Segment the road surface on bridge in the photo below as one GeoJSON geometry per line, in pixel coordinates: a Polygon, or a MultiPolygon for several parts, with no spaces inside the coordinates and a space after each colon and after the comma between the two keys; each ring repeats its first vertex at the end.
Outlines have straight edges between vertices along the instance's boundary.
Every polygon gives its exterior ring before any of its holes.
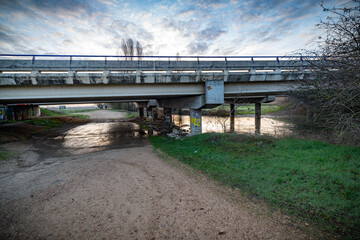
{"type": "Polygon", "coordinates": [[[0,163],[0,239],[183,239],[310,239],[309,235],[297,228],[309,228],[309,226],[293,224],[286,215],[272,212],[261,203],[254,203],[233,190],[218,186],[201,174],[172,160],[164,161],[157,156],[137,125],[126,122],[92,122],[72,124],[45,132],[28,140],[9,143],[2,146],[17,153],[16,157],[0,163]]]}

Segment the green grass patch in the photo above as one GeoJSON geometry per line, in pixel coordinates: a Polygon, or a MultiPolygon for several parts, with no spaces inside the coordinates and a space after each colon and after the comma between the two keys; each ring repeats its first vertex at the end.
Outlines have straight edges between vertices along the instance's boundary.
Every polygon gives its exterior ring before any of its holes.
{"type": "Polygon", "coordinates": [[[327,144],[317,141],[290,139],[275,139],[267,137],[261,137],[232,134],[203,134],[178,140],[156,136],[150,137],[150,140],[155,147],[189,165],[195,169],[227,185],[266,200],[269,204],[279,207],[287,212],[300,217],[307,221],[317,225],[321,229],[350,239],[360,238],[360,148],[327,144]]]}
{"type": "Polygon", "coordinates": [[[11,123],[15,123],[18,121],[12,120],[3,120],[5,121],[0,121],[0,124],[7,124],[11,123]]]}
{"type": "Polygon", "coordinates": [[[70,116],[82,119],[86,119],[90,117],[87,115],[82,114],[78,114],[76,113],[87,112],[97,111],[100,109],[92,109],[74,110],[68,110],[54,111],[47,109],[41,108],[40,111],[41,111],[41,115],[46,116],[70,116]]]}
{"type": "Polygon", "coordinates": [[[139,113],[137,112],[126,112],[126,118],[132,118],[139,117],[139,113]]]}
{"type": "Polygon", "coordinates": [[[24,121],[25,123],[35,125],[44,126],[46,130],[47,129],[54,128],[54,127],[58,127],[62,126],[62,124],[59,120],[55,119],[48,119],[34,118],[36,119],[26,120],[24,121]]]}
{"type": "Polygon", "coordinates": [[[59,113],[48,109],[42,108],[40,108],[41,115],[48,116],[61,116],[59,113]]]}
{"type": "Polygon", "coordinates": [[[0,148],[0,161],[4,161],[12,157],[14,155],[9,152],[0,148]]]}

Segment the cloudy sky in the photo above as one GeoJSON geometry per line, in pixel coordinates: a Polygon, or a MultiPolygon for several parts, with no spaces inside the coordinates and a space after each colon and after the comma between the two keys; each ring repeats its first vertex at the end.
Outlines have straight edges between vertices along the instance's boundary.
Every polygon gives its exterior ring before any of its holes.
{"type": "MultiPolygon", "coordinates": [[[[91,0],[87,1],[75,0],[0,0],[0,53],[53,54],[122,54],[119,47],[122,39],[131,37],[143,43],[145,55],[217,55],[285,55],[304,48],[309,49],[314,48],[317,37],[322,32],[314,25],[325,17],[320,5],[320,0],[177,0],[91,0]]],[[[341,0],[324,0],[325,5],[330,7],[341,0]]]]}

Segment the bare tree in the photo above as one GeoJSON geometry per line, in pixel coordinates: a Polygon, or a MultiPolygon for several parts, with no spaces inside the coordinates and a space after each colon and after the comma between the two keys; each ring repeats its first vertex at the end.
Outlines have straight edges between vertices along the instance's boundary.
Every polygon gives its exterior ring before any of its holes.
{"type": "Polygon", "coordinates": [[[126,43],[127,43],[128,52],[129,60],[133,60],[134,52],[134,43],[133,39],[129,38],[126,43]]]}
{"type": "Polygon", "coordinates": [[[305,78],[300,90],[296,92],[308,105],[310,110],[313,114],[313,119],[314,123],[327,128],[335,129],[339,136],[351,137],[360,139],[360,0],[351,0],[339,7],[326,8],[322,3],[321,5],[324,11],[328,13],[328,17],[317,25],[326,31],[326,38],[319,38],[321,41],[318,50],[314,52],[305,52],[319,56],[319,61],[308,61],[312,72],[309,78],[305,78]]]}
{"type": "Polygon", "coordinates": [[[139,41],[135,41],[131,38],[127,38],[129,39],[123,39],[122,41],[121,48],[125,57],[125,60],[133,60],[133,59],[135,55],[135,49],[136,51],[136,56],[137,54],[139,61],[141,58],[142,55],[143,57],[143,49],[142,45],[139,41]]]}
{"type": "MultiPolygon", "coordinates": [[[[127,44],[127,41],[126,43],[125,39],[122,40],[121,48],[123,52],[124,56],[130,56],[129,55],[127,44]]],[[[127,57],[124,59],[127,60],[128,60],[127,57]]]]}
{"type": "Polygon", "coordinates": [[[142,44],[138,41],[136,41],[136,51],[138,58],[138,60],[141,60],[143,55],[143,49],[142,44]]]}

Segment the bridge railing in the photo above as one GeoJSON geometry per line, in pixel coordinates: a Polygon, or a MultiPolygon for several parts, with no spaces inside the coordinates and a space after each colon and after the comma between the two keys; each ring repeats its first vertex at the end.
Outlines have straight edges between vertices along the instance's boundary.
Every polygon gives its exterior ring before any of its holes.
{"type": "Polygon", "coordinates": [[[10,54],[0,54],[0,73],[6,72],[37,71],[41,72],[52,71],[114,71],[126,72],[127,73],[135,72],[139,73],[149,71],[163,71],[169,73],[173,71],[172,73],[188,71],[200,72],[213,71],[251,72],[253,73],[261,71],[303,71],[311,67],[308,60],[315,61],[322,60],[317,56],[140,56],[142,57],[132,56],[104,55],[44,55],[10,54]]]}
{"type": "Polygon", "coordinates": [[[142,61],[146,60],[153,61],[226,61],[252,61],[250,62],[269,60],[274,60],[278,62],[283,61],[293,61],[316,60],[323,60],[327,58],[323,56],[314,56],[296,55],[274,56],[187,56],[170,56],[172,55],[164,56],[140,56],[110,55],[53,55],[31,54],[0,54],[0,59],[23,59],[35,61],[38,59],[51,60],[66,59],[70,61],[77,60],[100,60],[107,61],[111,60],[124,61],[142,61]]]}

